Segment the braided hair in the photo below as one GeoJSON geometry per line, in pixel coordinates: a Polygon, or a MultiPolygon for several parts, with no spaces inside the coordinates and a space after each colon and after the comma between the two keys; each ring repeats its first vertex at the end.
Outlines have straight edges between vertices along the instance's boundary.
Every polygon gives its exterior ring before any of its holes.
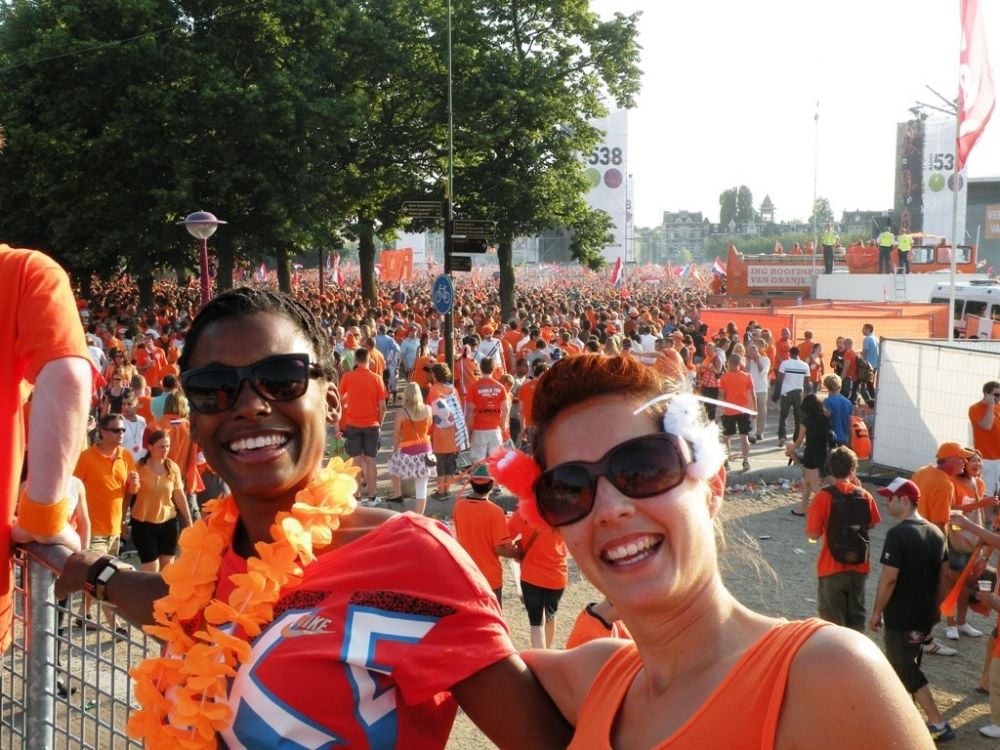
{"type": "Polygon", "coordinates": [[[298,300],[281,292],[266,288],[239,287],[225,292],[213,298],[199,311],[187,333],[184,347],[178,363],[182,373],[190,368],[190,356],[205,329],[213,323],[224,320],[243,317],[263,312],[279,314],[291,320],[313,345],[317,359],[316,365],[321,368],[324,376],[328,381],[336,381],[330,347],[325,333],[318,319],[308,307],[298,300]]]}

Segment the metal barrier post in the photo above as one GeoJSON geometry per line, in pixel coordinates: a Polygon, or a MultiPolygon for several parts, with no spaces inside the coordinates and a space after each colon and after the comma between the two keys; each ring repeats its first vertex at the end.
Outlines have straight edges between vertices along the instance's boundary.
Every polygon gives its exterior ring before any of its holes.
{"type": "Polygon", "coordinates": [[[26,687],[26,750],[53,750],[53,735],[55,680],[55,613],[52,603],[54,599],[54,575],[40,564],[28,564],[27,569],[27,597],[28,601],[26,687]]]}

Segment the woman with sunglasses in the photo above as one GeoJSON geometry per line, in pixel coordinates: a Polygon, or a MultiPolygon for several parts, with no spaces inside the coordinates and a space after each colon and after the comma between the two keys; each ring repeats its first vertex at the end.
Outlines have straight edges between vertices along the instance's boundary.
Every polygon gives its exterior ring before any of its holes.
{"type": "Polygon", "coordinates": [[[327,424],[339,420],[340,406],[327,340],[313,314],[304,305],[276,291],[243,288],[224,293],[205,305],[192,325],[180,363],[183,387],[192,407],[191,427],[209,463],[231,489],[232,495],[206,506],[206,517],[181,534],[181,554],[162,574],[117,571],[112,560],[87,553],[73,555],[58,582],[59,594],[87,587],[132,620],[166,643],[164,658],[148,660],[132,671],[143,708],[130,716],[129,733],[160,747],[215,747],[217,737],[229,747],[302,747],[444,748],[458,705],[500,747],[549,748],[564,746],[571,731],[512,647],[495,597],[471,560],[441,524],[421,516],[356,505],[354,472],[336,461],[322,467],[327,424]]]}
{"type": "Polygon", "coordinates": [[[814,620],[791,622],[750,611],[724,587],[717,558],[716,535],[724,486],[723,455],[716,426],[706,423],[702,406],[690,394],[674,394],[669,401],[658,401],[664,390],[655,373],[626,357],[608,358],[584,354],[553,364],[534,396],[535,460],[511,452],[494,461],[493,474],[522,498],[522,504],[542,522],[558,527],[579,569],[616,607],[635,643],[600,639],[568,652],[530,651],[523,656],[576,731],[571,748],[754,748],[930,748],[934,745],[912,703],[880,651],[864,636],[814,620]]]}

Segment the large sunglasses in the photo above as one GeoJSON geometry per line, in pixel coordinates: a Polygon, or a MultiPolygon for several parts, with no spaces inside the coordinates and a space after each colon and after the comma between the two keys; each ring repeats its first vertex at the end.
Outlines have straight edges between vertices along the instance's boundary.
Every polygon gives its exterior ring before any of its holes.
{"type": "Polygon", "coordinates": [[[295,400],[305,394],[310,379],[320,377],[322,373],[319,367],[312,365],[308,354],[287,354],[268,357],[245,367],[233,367],[221,365],[211,365],[190,370],[180,375],[183,389],[192,410],[205,414],[216,414],[232,409],[235,404],[243,382],[247,382],[260,397],[272,402],[285,402],[295,400]]]}
{"type": "Polygon", "coordinates": [[[619,491],[629,497],[639,499],[658,495],[678,486],[683,482],[689,462],[688,454],[677,437],[666,433],[656,433],[628,440],[612,448],[599,460],[592,462],[576,461],[559,464],[543,472],[535,482],[534,491],[539,514],[549,525],[556,527],[574,523],[586,517],[592,510],[596,496],[598,479],[603,476],[619,491]]]}

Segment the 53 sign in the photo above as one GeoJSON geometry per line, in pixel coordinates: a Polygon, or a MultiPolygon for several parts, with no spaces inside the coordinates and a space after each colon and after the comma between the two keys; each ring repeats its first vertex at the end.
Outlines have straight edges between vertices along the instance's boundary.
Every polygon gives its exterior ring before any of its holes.
{"type": "Polygon", "coordinates": [[[604,166],[611,165],[620,166],[623,161],[623,156],[622,149],[617,147],[610,148],[604,145],[593,150],[586,158],[586,162],[591,165],[600,165],[604,166]]]}
{"type": "Polygon", "coordinates": [[[945,171],[950,172],[954,170],[955,162],[955,158],[953,153],[928,153],[928,168],[932,171],[945,171]]]}

